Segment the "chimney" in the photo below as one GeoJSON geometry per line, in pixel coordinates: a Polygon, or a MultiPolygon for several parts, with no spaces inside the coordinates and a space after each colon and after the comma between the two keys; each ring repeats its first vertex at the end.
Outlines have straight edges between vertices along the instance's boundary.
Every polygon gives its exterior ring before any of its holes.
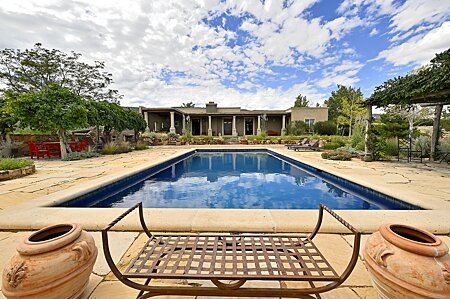
{"type": "Polygon", "coordinates": [[[217,111],[217,103],[214,103],[214,101],[208,101],[210,102],[206,104],[206,113],[216,113],[217,111]]]}

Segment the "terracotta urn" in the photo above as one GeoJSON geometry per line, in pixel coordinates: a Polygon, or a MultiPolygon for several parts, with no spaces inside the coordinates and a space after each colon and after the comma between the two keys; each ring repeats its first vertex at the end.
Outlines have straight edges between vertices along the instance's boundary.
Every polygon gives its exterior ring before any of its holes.
{"type": "Polygon", "coordinates": [[[371,235],[366,243],[363,253],[374,287],[380,298],[392,299],[401,298],[428,298],[439,299],[450,298],[450,258],[448,246],[434,235],[421,229],[399,224],[387,224],[381,226],[379,230],[371,235]]]}
{"type": "Polygon", "coordinates": [[[30,298],[62,299],[79,297],[88,284],[90,275],[97,256],[97,248],[91,235],[84,231],[76,224],[59,224],[44,228],[23,239],[17,246],[17,252],[9,261],[3,270],[2,281],[2,291],[6,298],[30,298]]]}

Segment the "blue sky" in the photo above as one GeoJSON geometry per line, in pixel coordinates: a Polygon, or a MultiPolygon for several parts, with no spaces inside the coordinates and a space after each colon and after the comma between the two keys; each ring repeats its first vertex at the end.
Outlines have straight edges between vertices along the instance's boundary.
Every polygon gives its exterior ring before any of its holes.
{"type": "Polygon", "coordinates": [[[434,54],[450,48],[450,0],[410,0],[406,1],[376,0],[333,1],[329,0],[271,0],[261,1],[257,0],[137,1],[90,1],[86,0],[68,1],[13,1],[1,0],[0,5],[0,48],[29,48],[36,42],[41,42],[45,47],[80,52],[86,61],[103,60],[115,79],[114,85],[124,96],[121,104],[136,106],[174,106],[190,101],[200,105],[212,100],[223,106],[239,106],[251,109],[263,108],[282,109],[290,107],[298,94],[306,95],[313,104],[322,103],[339,84],[360,87],[365,95],[369,96],[375,87],[387,79],[401,75],[428,62],[434,54]]]}

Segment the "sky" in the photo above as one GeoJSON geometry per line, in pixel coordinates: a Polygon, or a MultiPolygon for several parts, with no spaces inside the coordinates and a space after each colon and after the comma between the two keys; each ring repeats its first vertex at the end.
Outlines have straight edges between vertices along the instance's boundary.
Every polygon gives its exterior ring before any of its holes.
{"type": "Polygon", "coordinates": [[[123,95],[121,105],[130,106],[161,107],[177,106],[190,101],[201,107],[208,101],[215,101],[221,106],[236,106],[249,109],[285,109],[292,106],[298,94],[306,95],[312,104],[322,104],[339,85],[359,87],[367,98],[376,86],[388,79],[401,75],[430,61],[435,54],[450,48],[450,0],[412,0],[404,1],[382,0],[265,0],[234,0],[230,1],[210,0],[158,0],[146,1],[95,0],[60,1],[0,0],[0,48],[32,48],[37,41],[47,48],[54,48],[67,52],[74,51],[82,54],[83,61],[92,62],[96,60],[105,62],[107,71],[113,73],[114,87],[123,95]]]}

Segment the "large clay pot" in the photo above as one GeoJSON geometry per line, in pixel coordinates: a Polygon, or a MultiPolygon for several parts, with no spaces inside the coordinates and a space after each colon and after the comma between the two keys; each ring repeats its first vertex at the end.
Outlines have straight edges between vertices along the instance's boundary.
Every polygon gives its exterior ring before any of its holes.
{"type": "Polygon", "coordinates": [[[426,231],[404,225],[394,224],[382,225],[379,230],[370,236],[365,246],[363,254],[371,276],[374,287],[380,298],[392,299],[401,298],[428,298],[439,299],[450,298],[450,258],[447,245],[434,235],[426,231]]]}
{"type": "Polygon", "coordinates": [[[17,253],[9,261],[3,270],[2,283],[2,292],[8,298],[37,298],[56,299],[75,298],[79,297],[87,285],[97,256],[97,249],[91,235],[81,229],[80,225],[72,224],[59,224],[44,228],[34,233],[20,242],[17,247],[17,253]]]}

